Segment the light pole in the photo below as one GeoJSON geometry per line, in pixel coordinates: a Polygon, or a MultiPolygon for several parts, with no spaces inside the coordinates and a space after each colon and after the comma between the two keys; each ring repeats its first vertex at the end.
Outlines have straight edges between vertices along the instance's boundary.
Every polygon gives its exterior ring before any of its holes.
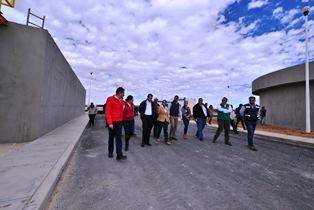
{"type": "Polygon", "coordinates": [[[90,84],[89,91],[89,95],[88,106],[90,104],[91,94],[92,80],[92,78],[93,72],[90,72],[90,84]]]}
{"type": "Polygon", "coordinates": [[[305,55],[306,59],[305,64],[305,95],[306,111],[305,116],[306,114],[306,133],[310,133],[311,131],[310,112],[310,93],[309,74],[309,69],[308,50],[308,17],[310,10],[310,8],[308,7],[304,7],[303,10],[303,14],[305,18],[305,55]]]}

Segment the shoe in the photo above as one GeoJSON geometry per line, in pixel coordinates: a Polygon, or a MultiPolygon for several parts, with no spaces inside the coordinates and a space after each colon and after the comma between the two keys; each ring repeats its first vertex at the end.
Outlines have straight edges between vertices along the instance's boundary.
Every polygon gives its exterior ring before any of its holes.
{"type": "Polygon", "coordinates": [[[118,156],[117,155],[116,160],[126,160],[127,158],[127,156],[121,155],[122,156],[118,156]]]}
{"type": "Polygon", "coordinates": [[[142,143],[141,146],[142,147],[144,147],[146,145],[142,143]]]}
{"type": "Polygon", "coordinates": [[[177,141],[179,140],[175,137],[170,138],[176,141],[177,141]]]}
{"type": "Polygon", "coordinates": [[[188,138],[187,134],[184,134],[183,137],[183,139],[188,139],[188,138]]]}
{"type": "Polygon", "coordinates": [[[111,153],[109,153],[108,156],[109,158],[113,158],[113,154],[111,153]]]}
{"type": "Polygon", "coordinates": [[[156,142],[159,143],[160,141],[159,137],[158,139],[157,137],[156,142]]]}
{"type": "Polygon", "coordinates": [[[169,141],[165,141],[166,146],[167,145],[171,145],[171,142],[169,141]]]}
{"type": "Polygon", "coordinates": [[[232,146],[232,144],[228,141],[229,142],[225,142],[226,145],[232,146]]]}
{"type": "Polygon", "coordinates": [[[151,144],[150,143],[146,143],[146,145],[151,146],[151,144]]]}
{"type": "Polygon", "coordinates": [[[254,151],[258,151],[257,150],[254,146],[248,146],[250,150],[254,151]]]}
{"type": "Polygon", "coordinates": [[[212,143],[216,143],[216,139],[214,139],[213,138],[212,143]]]}

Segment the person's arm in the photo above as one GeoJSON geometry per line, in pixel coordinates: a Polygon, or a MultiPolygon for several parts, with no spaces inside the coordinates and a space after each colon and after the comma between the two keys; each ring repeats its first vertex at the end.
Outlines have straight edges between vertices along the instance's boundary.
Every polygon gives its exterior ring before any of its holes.
{"type": "Polygon", "coordinates": [[[241,117],[244,117],[245,106],[242,106],[240,112],[239,110],[241,117]]]}
{"type": "Polygon", "coordinates": [[[217,107],[218,112],[229,113],[231,113],[232,110],[230,105],[228,108],[229,109],[223,109],[219,104],[217,107]]]}
{"type": "Polygon", "coordinates": [[[113,129],[113,122],[111,114],[111,103],[112,103],[110,99],[111,98],[108,98],[106,104],[106,109],[105,111],[106,115],[105,113],[106,119],[106,121],[109,126],[109,128],[113,129]]]}

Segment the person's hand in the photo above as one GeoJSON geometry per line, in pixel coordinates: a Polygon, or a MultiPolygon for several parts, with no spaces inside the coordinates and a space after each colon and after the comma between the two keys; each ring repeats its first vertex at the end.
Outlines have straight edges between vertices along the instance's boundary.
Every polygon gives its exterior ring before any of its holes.
{"type": "Polygon", "coordinates": [[[113,125],[112,124],[108,126],[110,127],[108,128],[113,129],[113,125]]]}

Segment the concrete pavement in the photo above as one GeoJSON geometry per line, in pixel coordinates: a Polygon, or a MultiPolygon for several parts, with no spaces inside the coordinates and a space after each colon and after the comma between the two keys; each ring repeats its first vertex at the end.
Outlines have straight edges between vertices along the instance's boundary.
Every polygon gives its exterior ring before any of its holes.
{"type": "Polygon", "coordinates": [[[60,175],[86,126],[88,118],[85,114],[71,121],[30,143],[26,143],[20,146],[16,145],[3,145],[0,158],[0,209],[10,210],[11,209],[39,209],[44,205],[60,175]]]}
{"type": "MultiPolygon", "coordinates": [[[[130,151],[125,152],[129,159],[123,162],[107,158],[107,142],[108,132],[100,118],[96,127],[85,131],[77,148],[55,191],[48,209],[84,210],[89,209],[132,209],[136,210],[147,209],[241,209],[313,209],[314,203],[314,150],[310,148],[299,147],[266,140],[261,137],[256,138],[255,144],[260,151],[254,152],[246,148],[246,138],[244,134],[237,135],[231,134],[232,147],[223,144],[223,135],[219,137],[218,141],[215,145],[209,140],[214,136],[215,128],[205,127],[205,141],[201,142],[194,138],[195,130],[195,125],[191,124],[189,131],[190,137],[187,141],[181,138],[170,146],[152,141],[152,147],[140,147],[141,139],[141,129],[137,120],[136,133],[139,135],[130,141],[130,151]]],[[[182,124],[179,123],[178,137],[182,136],[182,124]]]]}
{"type": "MultiPolygon", "coordinates": [[[[266,140],[279,142],[289,144],[298,146],[309,147],[314,148],[314,140],[313,138],[309,138],[297,136],[283,134],[271,132],[256,130],[255,133],[254,137],[266,140]]],[[[246,134],[247,132],[248,131],[241,129],[243,128],[238,128],[238,132],[246,134]]],[[[219,126],[215,124],[211,124],[213,125],[208,125],[211,127],[216,128],[219,126]]],[[[231,131],[232,133],[232,128],[231,131]]]]}

